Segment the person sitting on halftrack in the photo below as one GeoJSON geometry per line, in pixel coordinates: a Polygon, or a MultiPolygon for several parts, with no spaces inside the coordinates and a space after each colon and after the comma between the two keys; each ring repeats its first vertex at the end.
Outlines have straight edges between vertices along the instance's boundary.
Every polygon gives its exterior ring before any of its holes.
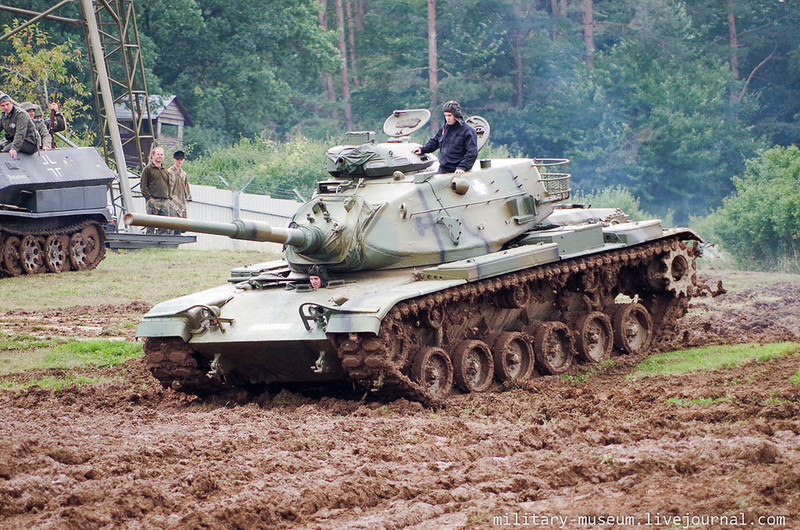
{"type": "Polygon", "coordinates": [[[42,147],[46,150],[55,147],[53,134],[66,131],[66,122],[57,102],[54,101],[50,103],[50,116],[43,117],[41,106],[35,104],[34,114],[33,118],[38,130],[43,130],[47,131],[47,136],[50,137],[48,141],[44,141],[45,135],[43,135],[42,147]]]}
{"type": "MultiPolygon", "coordinates": [[[[23,102],[20,106],[21,109],[27,111],[33,122],[40,139],[39,144],[39,149],[47,151],[53,147],[53,139],[51,133],[51,118],[42,119],[42,111],[40,106],[29,102],[23,102]]],[[[55,121],[52,129],[52,133],[60,132],[66,129],[65,119],[59,110],[57,102],[51,102],[51,110],[54,111],[55,121]]]]}
{"type": "Polygon", "coordinates": [[[0,121],[5,137],[1,151],[9,153],[12,158],[17,158],[18,153],[33,154],[38,151],[38,140],[34,124],[29,115],[14,104],[10,96],[6,94],[0,94],[0,110],[2,110],[0,121]]]}

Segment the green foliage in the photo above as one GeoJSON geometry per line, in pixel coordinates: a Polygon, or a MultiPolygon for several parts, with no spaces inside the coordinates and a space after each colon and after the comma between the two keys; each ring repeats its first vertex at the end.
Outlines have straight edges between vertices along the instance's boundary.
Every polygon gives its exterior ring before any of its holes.
{"type": "Polygon", "coordinates": [[[800,350],[800,344],[788,342],[763,345],[757,344],[726,345],[667,352],[649,357],[638,366],[634,376],[649,375],[672,375],[702,370],[712,370],[728,368],[741,365],[750,361],[760,362],[781,356],[797,354],[800,350]]]}
{"type": "Polygon", "coordinates": [[[722,206],[700,223],[701,229],[719,242],[721,247],[734,257],[742,267],[800,272],[800,150],[795,145],[786,148],[776,147],[764,151],[760,157],[749,160],[743,177],[733,179],[737,192],[724,200],[722,206]]]}
{"type": "MultiPolygon", "coordinates": [[[[57,44],[52,43],[48,34],[37,25],[33,25],[13,35],[10,39],[13,52],[5,57],[0,80],[4,92],[8,93],[19,103],[29,101],[41,106],[44,118],[48,116],[50,102],[57,101],[68,123],[73,116],[90,112],[89,105],[85,103],[91,95],[90,91],[70,68],[75,68],[80,72],[82,68],[82,51],[70,40],[57,44]]],[[[84,145],[91,145],[95,135],[86,128],[76,130],[73,126],[70,130],[74,142],[84,145]]],[[[11,31],[9,26],[3,26],[3,32],[11,31]]]]}
{"type": "Polygon", "coordinates": [[[336,142],[332,140],[312,140],[302,137],[297,137],[287,142],[276,142],[260,137],[254,139],[243,139],[232,146],[215,150],[207,156],[188,162],[185,167],[193,183],[224,187],[221,177],[234,189],[240,190],[253,178],[245,190],[250,193],[268,194],[278,198],[297,198],[293,191],[297,189],[306,199],[310,197],[318,181],[326,177],[325,166],[325,151],[336,142]]]}
{"type": "MultiPolygon", "coordinates": [[[[620,185],[615,185],[604,188],[588,193],[584,193],[580,191],[574,194],[571,200],[574,202],[589,205],[596,208],[618,208],[630,216],[631,220],[636,221],[648,219],[652,219],[655,217],[641,209],[639,199],[632,194],[628,189],[620,185]]],[[[662,219],[662,226],[671,226],[672,222],[672,217],[671,212],[668,212],[662,219]]]]}

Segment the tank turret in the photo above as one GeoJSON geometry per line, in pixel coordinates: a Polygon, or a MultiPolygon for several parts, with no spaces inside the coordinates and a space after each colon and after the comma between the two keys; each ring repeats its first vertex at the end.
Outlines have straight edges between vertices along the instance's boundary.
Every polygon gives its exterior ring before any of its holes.
{"type": "MultiPolygon", "coordinates": [[[[385,143],[365,143],[351,150],[329,151],[329,163],[334,151],[342,158],[348,157],[347,170],[331,171],[337,178],[320,182],[313,198],[298,209],[289,228],[280,229],[250,221],[235,221],[235,226],[151,216],[146,218],[138,215],[126,216],[125,223],[225,235],[232,237],[286,243],[286,259],[294,270],[305,271],[315,263],[335,272],[425,266],[474,257],[499,250],[531,229],[552,213],[554,203],[569,197],[569,178],[566,159],[508,159],[479,161],[471,171],[461,175],[436,173],[436,161],[429,155],[414,155],[412,149],[419,146],[398,133],[385,143]],[[376,171],[375,160],[381,160],[391,172],[376,171]],[[356,160],[355,151],[372,154],[356,160]]],[[[396,124],[384,129],[406,132],[415,128],[403,126],[413,122],[417,129],[427,121],[429,111],[396,111],[388,121],[396,124]]],[[[480,146],[489,138],[483,135],[480,146]]]]}

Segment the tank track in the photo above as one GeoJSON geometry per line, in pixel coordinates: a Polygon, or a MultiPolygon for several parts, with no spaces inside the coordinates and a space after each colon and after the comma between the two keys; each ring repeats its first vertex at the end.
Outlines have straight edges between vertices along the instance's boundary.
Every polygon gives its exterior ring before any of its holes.
{"type": "MultiPolygon", "coordinates": [[[[432,326],[434,331],[428,333],[435,347],[441,347],[452,359],[453,347],[459,341],[472,338],[485,340],[505,329],[480,329],[460,330],[468,336],[452,336],[448,328],[459,328],[457,321],[482,306],[509,307],[509,299],[513,302],[516,291],[527,289],[535,299],[543,289],[554,289],[558,292],[553,299],[560,317],[552,320],[564,321],[571,329],[575,321],[575,314],[596,311],[611,313],[615,310],[614,299],[618,292],[635,292],[651,315],[653,339],[672,328],[676,320],[685,315],[696,280],[694,258],[700,253],[696,246],[691,247],[681,241],[679,236],[672,236],[637,246],[563,261],[472,283],[402,302],[392,309],[385,318],[377,336],[369,333],[353,333],[332,337],[343,367],[351,379],[383,396],[392,398],[403,397],[431,406],[440,406],[449,391],[437,395],[414,379],[414,351],[431,345],[421,344],[419,338],[432,326]],[[670,268],[677,258],[687,269],[678,279],[670,276],[670,268]],[[637,278],[622,278],[619,273],[624,269],[628,272],[638,270],[637,278]]],[[[529,339],[541,323],[533,320],[523,329],[529,339]]]]}
{"type": "Polygon", "coordinates": [[[162,338],[148,338],[144,344],[145,359],[146,365],[151,374],[165,386],[177,391],[199,395],[207,395],[223,390],[224,384],[219,380],[208,376],[209,366],[203,366],[202,357],[195,353],[190,345],[178,337],[166,337],[162,338]]]}
{"type": "Polygon", "coordinates": [[[49,230],[21,231],[4,228],[0,229],[0,277],[49,272],[57,273],[72,270],[87,270],[94,269],[106,255],[105,240],[105,233],[99,222],[91,220],[87,220],[68,227],[49,230]]]}

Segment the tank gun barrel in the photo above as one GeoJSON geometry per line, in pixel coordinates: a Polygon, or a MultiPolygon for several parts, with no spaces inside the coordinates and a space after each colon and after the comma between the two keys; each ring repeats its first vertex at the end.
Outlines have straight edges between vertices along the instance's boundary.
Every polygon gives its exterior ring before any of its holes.
{"type": "Polygon", "coordinates": [[[140,226],[227,236],[234,239],[280,243],[296,247],[301,252],[312,252],[321,245],[321,234],[317,230],[305,228],[287,228],[273,227],[266,223],[258,221],[237,219],[231,222],[200,221],[181,218],[127,212],[122,219],[127,226],[140,226]]]}

